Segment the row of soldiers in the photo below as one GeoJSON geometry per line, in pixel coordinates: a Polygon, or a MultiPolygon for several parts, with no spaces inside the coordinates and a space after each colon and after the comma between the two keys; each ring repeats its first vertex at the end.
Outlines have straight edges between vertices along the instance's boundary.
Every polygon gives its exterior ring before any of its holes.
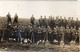
{"type": "MultiPolygon", "coordinates": [[[[73,20],[73,17],[69,17],[67,20],[65,16],[63,20],[62,16],[59,17],[58,15],[55,20],[54,17],[50,16],[49,15],[49,19],[48,17],[47,19],[45,15],[43,19],[42,15],[39,20],[37,20],[39,21],[35,23],[35,19],[33,15],[32,16],[30,20],[30,22],[33,26],[35,24],[39,26],[43,26],[47,27],[49,24],[50,28],[54,29],[53,28],[56,26],[61,27],[62,26],[66,28],[66,26],[69,26],[69,28],[77,26],[76,27],[77,31],[80,26],[80,22],[77,17],[76,20],[73,20]]],[[[7,21],[8,23],[12,23],[11,16],[9,12],[7,15],[7,21]]],[[[13,23],[18,23],[18,16],[16,12],[15,14],[13,23]]]]}
{"type": "MultiPolygon", "coordinates": [[[[73,17],[69,17],[67,20],[66,17],[62,18],[62,16],[57,16],[56,19],[54,17],[50,16],[49,15],[49,19],[48,17],[47,19],[45,15],[43,19],[42,15],[41,17],[38,21],[37,24],[40,26],[45,26],[45,27],[49,25],[52,29],[56,26],[61,27],[62,26],[66,28],[66,26],[69,26],[69,28],[77,26],[76,27],[77,31],[80,26],[80,22],[77,17],[76,20],[73,20],[73,17]]],[[[34,18],[33,16],[33,20],[34,22],[34,18]]],[[[32,24],[33,24],[33,23],[32,22],[32,24]]]]}
{"type": "MultiPolygon", "coordinates": [[[[55,29],[51,29],[50,26],[47,26],[47,28],[43,26],[42,27],[40,26],[35,26],[37,25],[32,26],[31,24],[27,26],[20,26],[22,27],[18,26],[15,26],[14,31],[13,29],[14,38],[16,38],[16,41],[21,41],[21,37],[22,38],[26,39],[25,38],[32,40],[33,43],[35,43],[40,40],[44,41],[48,41],[47,40],[51,43],[54,43],[52,42],[56,39],[58,42],[59,44],[60,42],[61,41],[65,41],[63,42],[68,43],[73,40],[73,41],[77,41],[75,42],[79,43],[79,39],[80,29],[80,27],[77,31],[75,26],[73,29],[73,27],[69,28],[68,25],[66,29],[63,27],[59,27],[57,26],[53,28],[55,29]],[[22,29],[21,30],[21,28],[22,28],[22,29]]],[[[10,31],[11,31],[11,30],[10,29],[10,31]]]]}
{"type": "MultiPolygon", "coordinates": [[[[42,40],[46,41],[47,39],[50,43],[54,43],[52,42],[56,39],[58,42],[59,44],[61,40],[62,41],[65,41],[63,42],[68,43],[72,40],[75,41],[79,43],[80,28],[80,20],[79,22],[78,17],[76,21],[74,19],[73,21],[73,16],[71,20],[71,18],[68,18],[68,21],[64,16],[64,19],[62,19],[61,15],[59,19],[59,15],[58,18],[57,16],[55,20],[54,17],[51,16],[50,15],[48,20],[45,15],[43,19],[41,15],[41,17],[37,22],[32,14],[32,16],[30,20],[30,23],[26,26],[21,26],[23,25],[20,26],[18,22],[18,14],[17,16],[16,14],[17,18],[16,16],[14,20],[18,25],[12,26],[14,24],[9,24],[11,23],[11,19],[10,21],[11,17],[9,17],[10,15],[8,14],[9,16],[7,16],[9,18],[7,19],[8,21],[7,20],[8,24],[5,31],[5,34],[13,34],[13,35],[16,40],[17,41],[21,41],[22,38],[26,38],[32,40],[33,43],[35,43],[40,40],[42,40]],[[10,33],[7,33],[8,32],[10,33]]],[[[8,38],[10,37],[6,35],[8,38]]]]}
{"type": "Polygon", "coordinates": [[[42,27],[34,25],[34,26],[33,28],[30,24],[29,26],[25,28],[23,35],[24,33],[24,35],[27,39],[30,39],[34,42],[36,42],[40,40],[44,41],[42,40],[47,41],[47,39],[50,43],[54,43],[52,42],[56,39],[58,42],[59,44],[61,40],[62,41],[65,41],[63,42],[68,43],[73,40],[74,42],[75,40],[78,44],[79,42],[80,28],[77,30],[76,31],[76,27],[72,28],[74,27],[69,28],[68,25],[66,29],[63,27],[59,27],[57,26],[53,28],[55,29],[51,29],[50,26],[47,26],[47,28],[43,26],[42,27]],[[26,35],[27,36],[25,36],[25,35],[26,35]]]}

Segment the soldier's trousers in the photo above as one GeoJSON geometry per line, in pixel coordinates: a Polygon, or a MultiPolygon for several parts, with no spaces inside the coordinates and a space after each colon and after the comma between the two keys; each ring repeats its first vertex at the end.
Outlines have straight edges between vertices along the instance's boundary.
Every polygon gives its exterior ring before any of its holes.
{"type": "Polygon", "coordinates": [[[36,39],[38,39],[35,41],[44,40],[45,34],[46,33],[37,33],[36,39]]]}
{"type": "Polygon", "coordinates": [[[70,40],[70,34],[69,33],[65,33],[64,38],[64,42],[65,44],[69,44],[70,40]]]}

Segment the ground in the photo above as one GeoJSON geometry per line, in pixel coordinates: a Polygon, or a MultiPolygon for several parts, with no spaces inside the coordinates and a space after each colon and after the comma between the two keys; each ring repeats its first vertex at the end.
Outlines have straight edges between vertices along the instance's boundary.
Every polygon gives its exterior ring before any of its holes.
{"type": "Polygon", "coordinates": [[[80,49],[80,46],[78,45],[71,45],[73,46],[69,45],[66,45],[62,46],[58,45],[50,44],[46,46],[46,44],[38,44],[40,45],[34,44],[28,44],[14,43],[10,43],[6,42],[8,43],[0,43],[0,51],[23,51],[32,52],[30,51],[39,52],[79,52],[80,51],[79,47],[80,49]]]}

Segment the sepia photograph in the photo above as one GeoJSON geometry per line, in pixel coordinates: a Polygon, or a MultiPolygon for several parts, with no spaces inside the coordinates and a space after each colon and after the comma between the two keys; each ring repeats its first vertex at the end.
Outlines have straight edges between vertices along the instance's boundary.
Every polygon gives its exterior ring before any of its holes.
{"type": "Polygon", "coordinates": [[[0,52],[10,52],[8,51],[13,52],[80,52],[80,1],[78,0],[0,0],[0,52]]]}

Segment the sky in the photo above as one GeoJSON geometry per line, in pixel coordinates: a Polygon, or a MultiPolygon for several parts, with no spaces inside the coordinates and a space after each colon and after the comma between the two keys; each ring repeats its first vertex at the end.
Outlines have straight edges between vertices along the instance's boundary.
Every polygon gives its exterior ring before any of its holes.
{"type": "Polygon", "coordinates": [[[46,14],[46,17],[51,16],[51,15],[55,17],[58,16],[62,16],[68,18],[69,17],[73,17],[74,19],[79,18],[80,20],[79,16],[80,18],[79,12],[80,14],[79,10],[80,8],[79,4],[80,6],[80,2],[74,1],[0,1],[0,16],[6,16],[9,11],[11,15],[11,17],[14,17],[15,13],[17,13],[20,19],[21,18],[30,18],[32,15],[33,14],[36,19],[39,19],[42,14],[43,18],[46,14]]]}

